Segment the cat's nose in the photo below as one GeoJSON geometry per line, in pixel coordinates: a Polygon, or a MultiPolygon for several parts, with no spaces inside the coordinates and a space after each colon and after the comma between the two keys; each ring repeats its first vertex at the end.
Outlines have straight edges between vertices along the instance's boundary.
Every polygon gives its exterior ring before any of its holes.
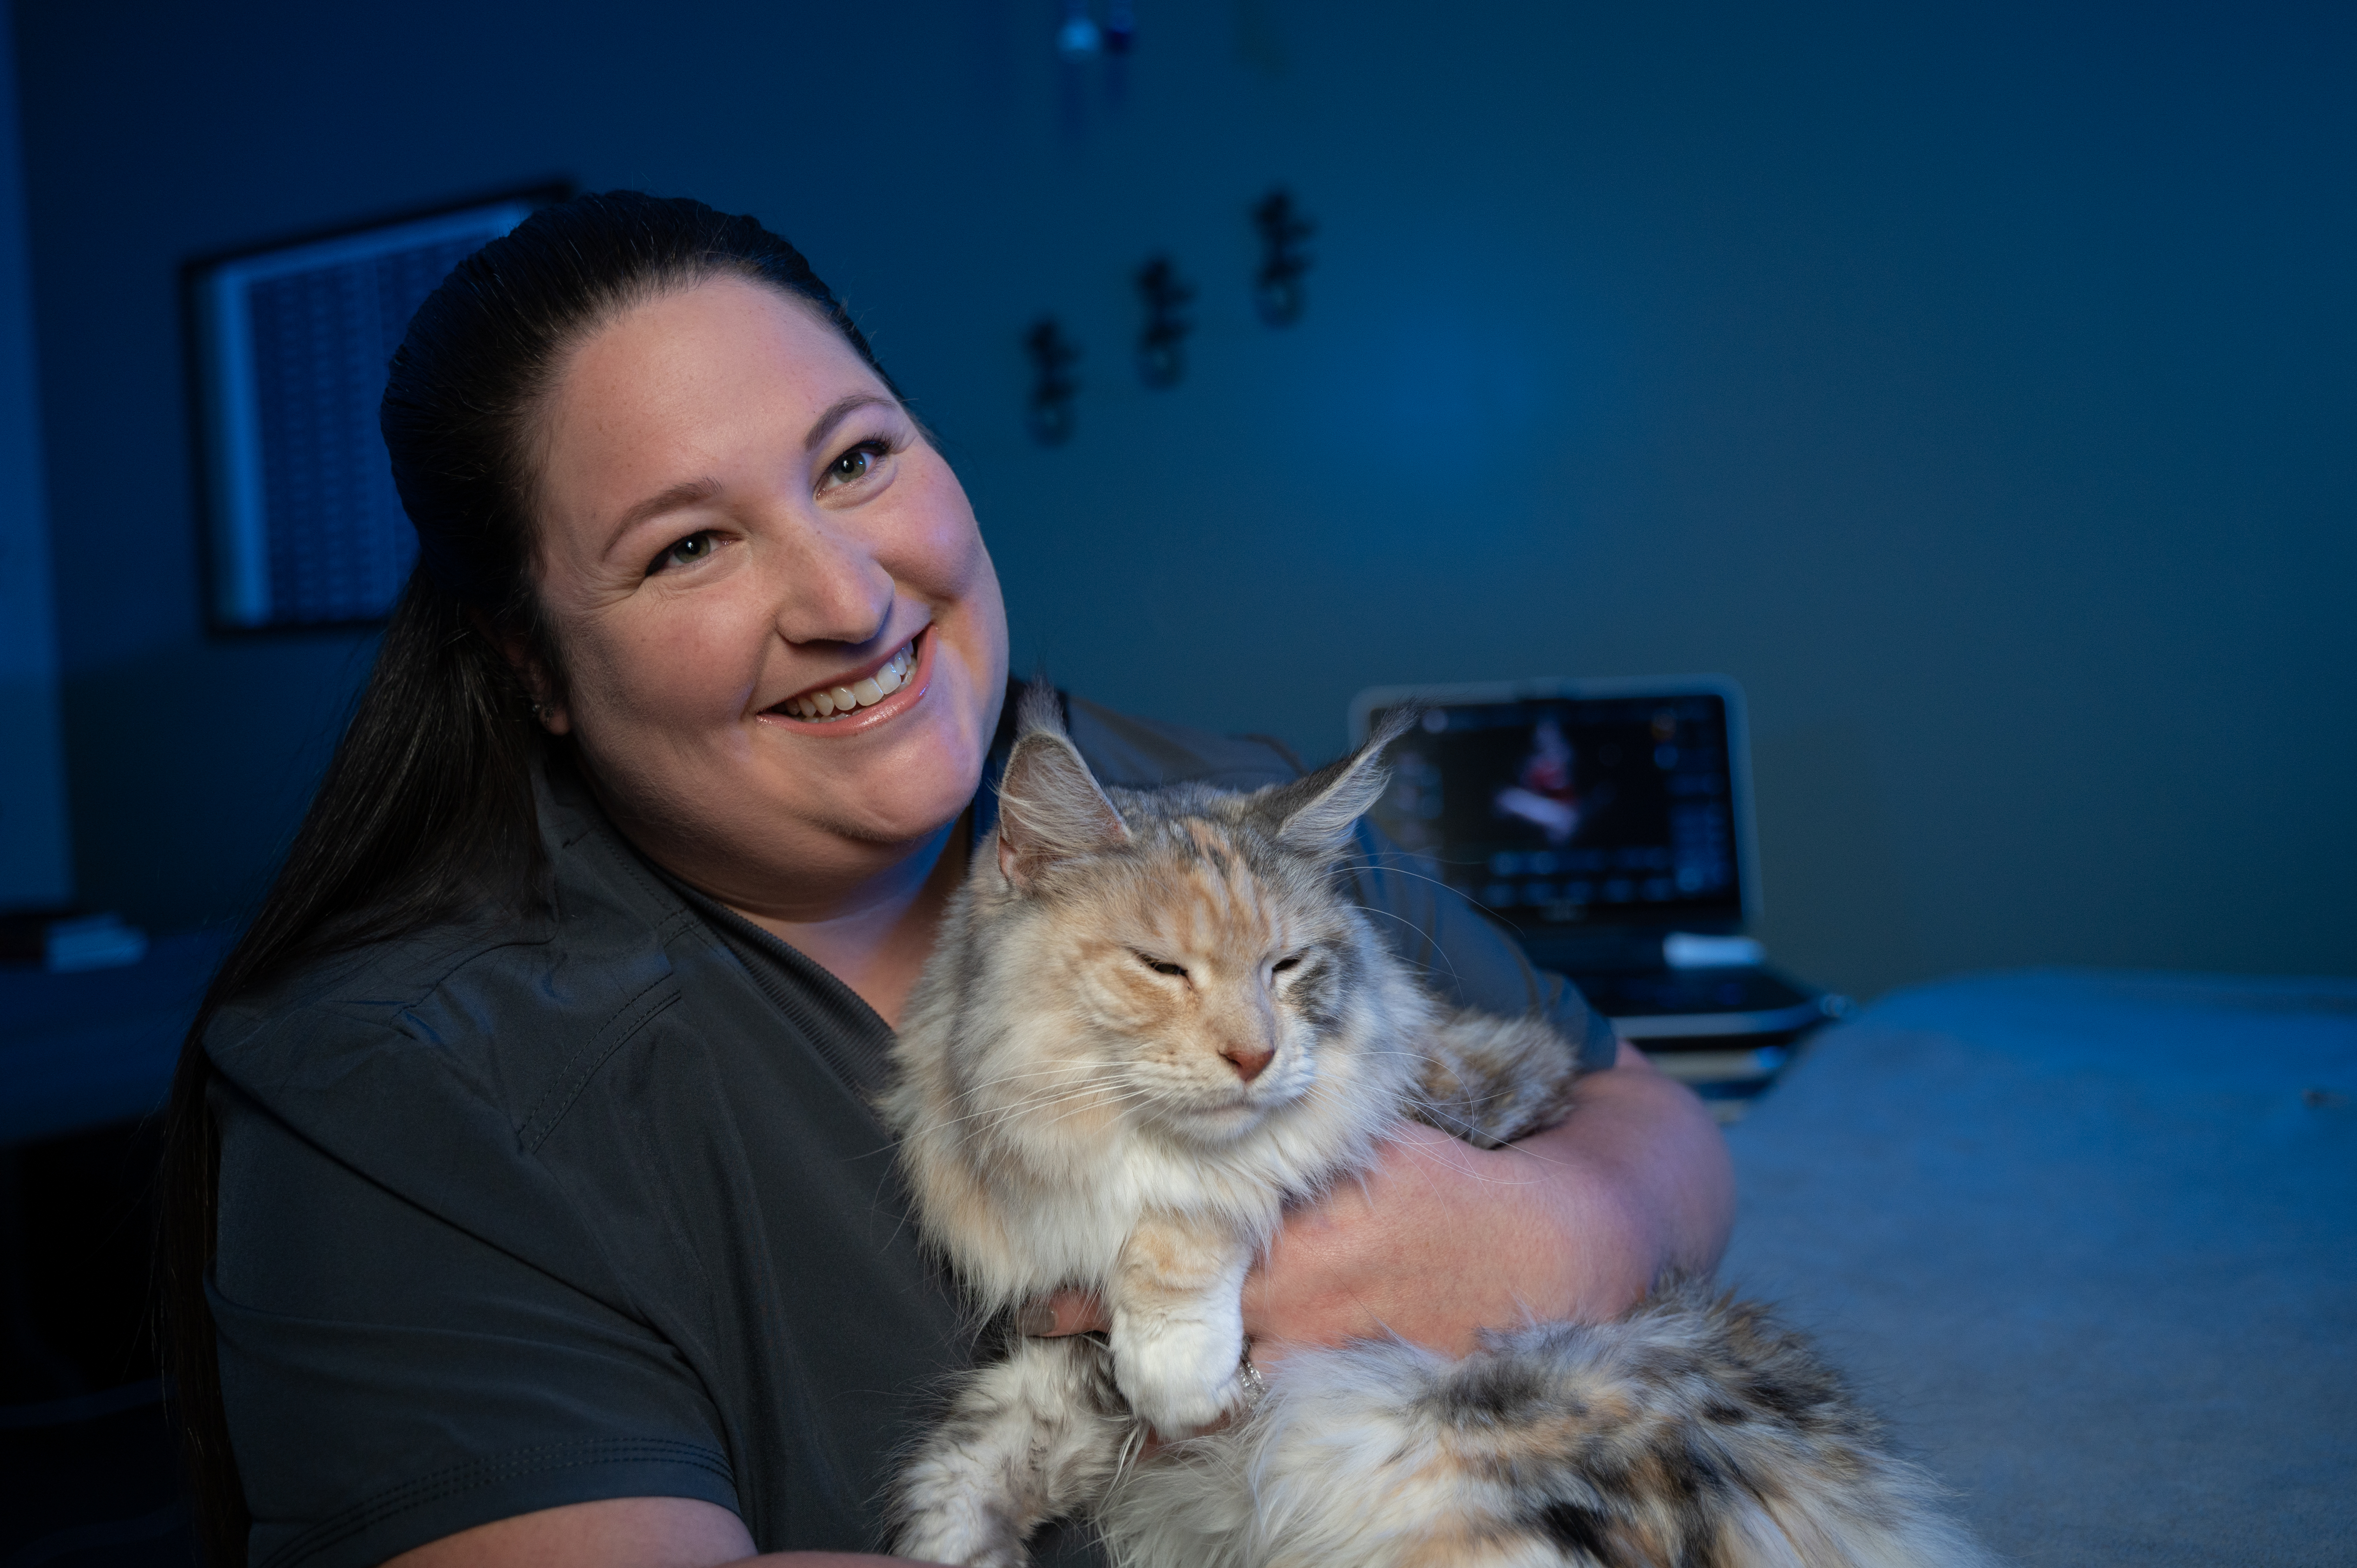
{"type": "Polygon", "coordinates": [[[1255,1079],[1273,1058],[1274,1049],[1264,1045],[1231,1041],[1222,1045],[1219,1054],[1232,1064],[1242,1079],[1248,1083],[1255,1079]]]}

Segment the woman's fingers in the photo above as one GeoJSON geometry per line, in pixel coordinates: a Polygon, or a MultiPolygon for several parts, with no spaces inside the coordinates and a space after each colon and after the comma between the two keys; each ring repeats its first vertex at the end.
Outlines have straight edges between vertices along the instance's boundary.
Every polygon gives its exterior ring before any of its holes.
{"type": "Polygon", "coordinates": [[[1022,1309],[1017,1320],[1019,1331],[1028,1337],[1051,1337],[1109,1330],[1111,1326],[1095,1294],[1066,1289],[1030,1303],[1022,1309]]]}

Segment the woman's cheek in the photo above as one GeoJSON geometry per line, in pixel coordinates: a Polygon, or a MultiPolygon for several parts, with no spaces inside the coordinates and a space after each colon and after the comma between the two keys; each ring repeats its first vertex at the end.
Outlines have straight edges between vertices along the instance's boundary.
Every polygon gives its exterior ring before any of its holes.
{"type": "Polygon", "coordinates": [[[967,498],[947,465],[935,456],[926,470],[910,477],[918,481],[916,493],[901,512],[901,522],[894,575],[931,597],[948,602],[963,598],[988,578],[992,569],[967,498]]]}
{"type": "MultiPolygon", "coordinates": [[[[669,728],[691,719],[704,721],[734,716],[750,694],[747,650],[734,646],[746,640],[736,628],[744,618],[721,605],[696,602],[701,596],[681,596],[667,603],[645,606],[645,613],[625,617],[607,651],[615,692],[628,708],[634,727],[669,728]]],[[[758,656],[758,641],[749,651],[758,656]]]]}

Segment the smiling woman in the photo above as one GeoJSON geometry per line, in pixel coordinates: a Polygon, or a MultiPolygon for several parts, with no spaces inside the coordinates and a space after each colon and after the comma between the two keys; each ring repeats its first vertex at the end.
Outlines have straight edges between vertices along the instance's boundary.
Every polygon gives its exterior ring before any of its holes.
{"type": "MultiPolygon", "coordinates": [[[[356,714],[268,899],[211,988],[184,1053],[169,1114],[165,1277],[178,1391],[209,1557],[275,1568],[566,1563],[693,1568],[771,1551],[839,1552],[874,1541],[892,1461],[974,1345],[940,1273],[916,1247],[875,1107],[894,1024],[938,937],[948,896],[989,836],[1006,751],[1006,625],[996,576],[963,490],[835,300],[783,240],[694,202],[609,192],[544,210],[460,265],[420,310],[393,366],[382,427],[421,555],[356,714]]],[[[1484,1154],[1406,1133],[1361,1189],[1298,1213],[1247,1286],[1246,1330],[1274,1346],[1393,1330],[1448,1348],[1528,1306],[1553,1316],[1618,1310],[1666,1262],[1707,1266],[1726,1235],[1725,1159],[1699,1107],[1614,1044],[1574,993],[1376,851],[1358,874],[1360,894],[1458,1003],[1545,1013],[1589,1047],[1588,1093],[1550,1144],[1484,1154]]],[[[1069,698],[1070,730],[1101,778],[1273,784],[1295,770],[1269,746],[1132,720],[1069,698]]],[[[1029,1314],[1039,1332],[1088,1326],[1087,1304],[1061,1298],[1029,1314]]]]}

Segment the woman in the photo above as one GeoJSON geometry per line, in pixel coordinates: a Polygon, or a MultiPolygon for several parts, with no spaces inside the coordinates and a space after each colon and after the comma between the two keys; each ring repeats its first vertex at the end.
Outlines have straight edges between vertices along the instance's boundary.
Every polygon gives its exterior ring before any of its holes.
{"type": "MultiPolygon", "coordinates": [[[[167,1262],[178,1381],[207,1541],[216,1561],[294,1565],[716,1564],[777,1550],[873,1545],[875,1499],[934,1379],[971,1355],[952,1301],[911,1240],[866,1098],[946,899],[991,815],[986,774],[1003,745],[1006,630],[996,577],[963,491],[837,303],[783,241],[695,204],[616,192],[546,209],[462,265],[420,311],[392,369],[383,429],[422,554],[358,712],[265,907],[216,983],[184,1057],[172,1108],[167,1262]]],[[[1521,1149],[1485,1154],[1405,1128],[1372,1182],[1298,1217],[1247,1291],[1256,1359],[1385,1326],[1454,1349],[1483,1321],[1619,1310],[1663,1266],[1715,1261],[1731,1208],[1724,1155],[1707,1118],[1487,926],[1374,861],[1361,884],[1469,1002],[1548,1009],[1602,1054],[1572,1120],[1521,1149]]],[[[1136,784],[1189,776],[1249,786],[1289,774],[1270,748],[1125,719],[1073,699],[1071,730],[1102,776],[1136,784]]],[[[1037,1307],[1028,1332],[1091,1326],[1084,1300],[1037,1307]]]]}

